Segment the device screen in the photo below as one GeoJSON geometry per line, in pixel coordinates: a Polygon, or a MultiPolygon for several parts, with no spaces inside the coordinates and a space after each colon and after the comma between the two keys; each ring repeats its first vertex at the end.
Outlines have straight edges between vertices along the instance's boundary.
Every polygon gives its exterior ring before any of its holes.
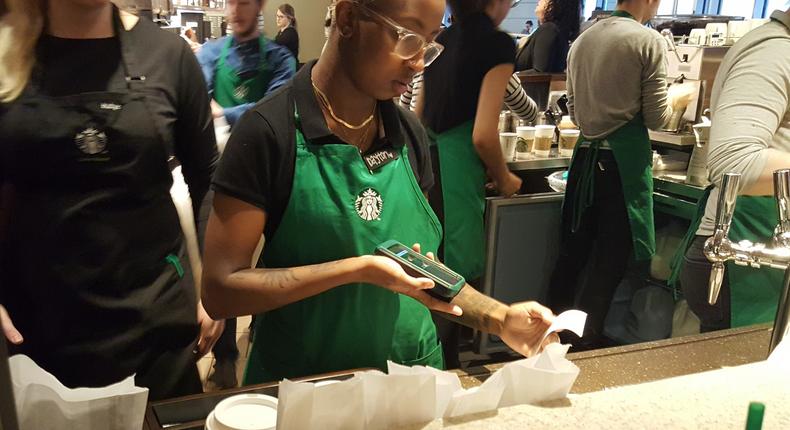
{"type": "Polygon", "coordinates": [[[451,286],[453,286],[462,280],[461,278],[445,269],[438,263],[437,263],[401,244],[396,244],[388,248],[388,250],[398,257],[410,262],[411,263],[432,275],[437,279],[451,286]]]}

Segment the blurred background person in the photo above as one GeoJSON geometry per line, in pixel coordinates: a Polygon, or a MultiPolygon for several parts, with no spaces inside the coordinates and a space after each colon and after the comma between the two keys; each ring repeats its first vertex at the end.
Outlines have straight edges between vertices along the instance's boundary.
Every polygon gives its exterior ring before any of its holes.
{"type": "Polygon", "coordinates": [[[286,3],[279,6],[276,13],[276,24],[278,28],[278,32],[275,38],[275,42],[285,47],[291,52],[297,63],[299,62],[299,36],[297,28],[297,23],[294,9],[291,5],[286,3]]]}
{"type": "Polygon", "coordinates": [[[263,36],[258,27],[259,16],[266,0],[228,0],[226,7],[228,21],[232,27],[232,34],[206,43],[197,54],[209,92],[212,97],[211,107],[213,116],[217,118],[224,116],[231,128],[244,113],[265,96],[290,80],[295,72],[296,63],[290,51],[263,36]]]}
{"type": "Polygon", "coordinates": [[[532,33],[534,24],[532,20],[527,20],[525,24],[525,28],[523,29],[521,33],[525,35],[531,35],[532,33]]]}
{"type": "Polygon", "coordinates": [[[538,73],[565,73],[568,52],[570,43],[578,36],[581,18],[581,7],[580,0],[539,0],[535,12],[539,21],[539,26],[531,35],[522,49],[518,52],[516,62],[516,70],[538,73]]]}

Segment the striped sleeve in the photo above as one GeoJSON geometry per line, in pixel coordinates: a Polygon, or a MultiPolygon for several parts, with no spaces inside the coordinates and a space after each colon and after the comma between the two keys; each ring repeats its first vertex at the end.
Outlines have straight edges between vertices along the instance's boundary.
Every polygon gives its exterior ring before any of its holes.
{"type": "Polygon", "coordinates": [[[505,103],[509,109],[521,119],[532,122],[537,118],[538,112],[538,108],[536,104],[525,92],[517,75],[513,74],[509,81],[505,97],[505,103]]]}
{"type": "Polygon", "coordinates": [[[400,106],[408,110],[414,111],[415,109],[419,94],[420,94],[423,82],[423,74],[422,72],[415,75],[412,81],[408,86],[406,92],[400,96],[400,106]]]}

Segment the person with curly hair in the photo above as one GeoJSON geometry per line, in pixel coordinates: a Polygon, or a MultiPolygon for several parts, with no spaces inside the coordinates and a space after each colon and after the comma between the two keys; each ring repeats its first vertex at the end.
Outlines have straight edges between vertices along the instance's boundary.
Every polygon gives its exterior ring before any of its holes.
{"type": "Polygon", "coordinates": [[[540,0],[537,5],[535,11],[540,24],[517,55],[516,64],[516,70],[539,73],[561,73],[565,72],[568,51],[571,42],[578,36],[581,18],[581,7],[580,0],[540,0]]]}

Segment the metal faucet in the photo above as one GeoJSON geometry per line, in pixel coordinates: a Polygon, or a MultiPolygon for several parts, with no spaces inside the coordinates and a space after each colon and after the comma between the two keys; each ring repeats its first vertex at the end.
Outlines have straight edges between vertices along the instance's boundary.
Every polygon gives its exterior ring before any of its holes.
{"type": "Polygon", "coordinates": [[[663,38],[667,44],[667,50],[674,53],[679,63],[683,63],[687,62],[681,58],[674,40],[674,36],[671,30],[667,28],[661,31],[660,33],[663,38]]]}
{"type": "Polygon", "coordinates": [[[785,270],[785,276],[769,348],[769,354],[790,331],[790,169],[783,169],[774,172],[774,190],[777,206],[779,222],[775,230],[773,239],[771,244],[752,243],[746,240],[734,243],[729,240],[728,235],[736,204],[740,179],[740,174],[728,173],[722,178],[718,201],[714,234],[705,243],[704,252],[709,261],[713,263],[709,284],[709,302],[712,306],[718,300],[725,271],[725,263],[731,261],[737,265],[755,268],[768,267],[785,270]]]}

